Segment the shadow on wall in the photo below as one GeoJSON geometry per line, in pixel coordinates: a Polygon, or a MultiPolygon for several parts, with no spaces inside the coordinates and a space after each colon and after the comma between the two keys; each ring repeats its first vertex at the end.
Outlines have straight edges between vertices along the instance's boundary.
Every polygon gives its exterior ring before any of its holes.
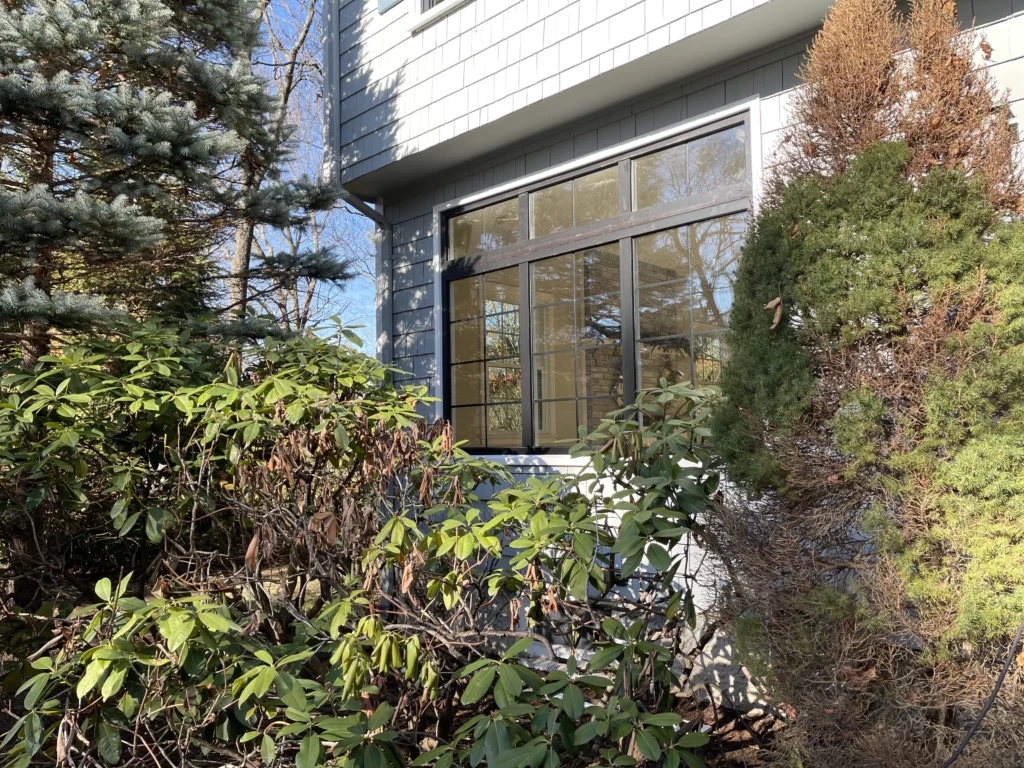
{"type": "Polygon", "coordinates": [[[393,36],[399,28],[407,35],[408,2],[390,6],[377,0],[338,0],[337,89],[334,95],[334,125],[329,127],[333,132],[338,174],[343,183],[348,179],[365,174],[393,160],[387,150],[395,145],[398,131],[396,100],[403,87],[408,62],[391,55],[380,55],[381,42],[393,36]]]}

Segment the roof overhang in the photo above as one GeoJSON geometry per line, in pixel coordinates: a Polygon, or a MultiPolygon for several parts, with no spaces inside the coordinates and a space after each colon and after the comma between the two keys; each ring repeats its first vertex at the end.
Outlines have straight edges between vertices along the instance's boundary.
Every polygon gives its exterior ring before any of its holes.
{"type": "Polygon", "coordinates": [[[408,187],[432,175],[498,151],[506,147],[660,90],[814,30],[821,24],[834,0],[771,0],[709,28],[505,116],[423,150],[411,153],[360,177],[346,181],[345,186],[350,192],[366,199],[382,197],[401,187],[408,187]]]}

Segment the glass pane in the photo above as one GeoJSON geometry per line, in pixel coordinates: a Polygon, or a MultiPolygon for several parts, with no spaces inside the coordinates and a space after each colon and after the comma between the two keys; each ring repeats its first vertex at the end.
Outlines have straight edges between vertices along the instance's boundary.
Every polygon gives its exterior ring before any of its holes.
{"type": "Polygon", "coordinates": [[[635,243],[637,266],[637,285],[649,285],[688,277],[688,227],[681,227],[636,238],[635,243]]]}
{"type": "Polygon", "coordinates": [[[644,339],[685,334],[690,333],[690,312],[686,294],[687,283],[683,281],[646,288],[639,288],[638,293],[637,308],[639,320],[639,337],[644,339]]]}
{"type": "Polygon", "coordinates": [[[621,341],[621,302],[619,294],[615,293],[602,296],[588,297],[578,303],[578,343],[582,346],[589,346],[621,341]]]}
{"type": "Polygon", "coordinates": [[[484,416],[484,407],[479,407],[452,408],[452,417],[453,429],[456,441],[469,441],[464,447],[473,448],[485,447],[484,416]]]}
{"type": "Polygon", "coordinates": [[[522,445],[522,403],[518,402],[513,404],[496,405],[487,407],[487,447],[517,447],[522,445]]]}
{"type": "Polygon", "coordinates": [[[535,355],[534,360],[535,378],[534,389],[534,399],[572,398],[576,396],[575,386],[576,378],[574,364],[574,353],[570,351],[551,354],[535,355]]]}
{"type": "Polygon", "coordinates": [[[738,126],[733,128],[692,141],[687,146],[687,174],[689,195],[693,196],[742,181],[746,171],[746,128],[738,126]]]}
{"type": "Polygon", "coordinates": [[[577,297],[593,295],[617,290],[620,283],[619,254],[619,244],[612,244],[577,253],[575,257],[577,297]]]}
{"type": "Polygon", "coordinates": [[[482,277],[476,276],[454,281],[450,284],[450,311],[452,320],[457,320],[474,317],[483,315],[481,293],[482,277]]]}
{"type": "Polygon", "coordinates": [[[484,293],[486,314],[491,314],[518,309],[520,297],[519,284],[519,271],[517,267],[512,268],[486,274],[484,278],[485,282],[485,288],[484,293]]]}
{"type": "Polygon", "coordinates": [[[483,236],[483,211],[475,211],[453,217],[449,221],[449,254],[451,258],[458,258],[470,255],[481,250],[480,244],[483,236]]]}
{"type": "Polygon", "coordinates": [[[533,316],[533,327],[534,351],[538,353],[553,351],[573,347],[576,333],[575,314],[575,305],[572,301],[534,309],[533,316]]]}
{"type": "Polygon", "coordinates": [[[584,397],[618,395],[622,394],[622,360],[621,345],[612,345],[578,351],[576,368],[578,381],[577,396],[584,397]]]}
{"type": "Polygon", "coordinates": [[[509,360],[491,361],[487,363],[487,403],[504,402],[514,402],[518,405],[522,398],[521,377],[522,373],[519,359],[509,360]]]}
{"type": "Polygon", "coordinates": [[[578,416],[579,422],[586,430],[588,434],[596,430],[602,420],[608,413],[621,407],[617,400],[603,398],[595,399],[579,400],[578,405],[578,416]]]}
{"type": "Polygon", "coordinates": [[[576,408],[576,400],[566,401],[547,401],[537,402],[535,406],[534,424],[535,440],[538,446],[555,446],[568,447],[572,443],[559,443],[563,440],[575,441],[577,437],[576,408]]]}
{"type": "Polygon", "coordinates": [[[518,241],[518,197],[480,210],[454,216],[449,221],[449,254],[451,258],[459,258],[511,245],[518,241]]]}
{"type": "Polygon", "coordinates": [[[573,277],[573,258],[571,254],[536,263],[532,267],[534,293],[532,299],[535,305],[549,304],[560,301],[572,300],[574,296],[573,277]]]}
{"type": "Polygon", "coordinates": [[[462,362],[474,360],[479,360],[483,358],[483,330],[484,322],[481,318],[476,320],[463,321],[451,324],[452,362],[462,362]]]}
{"type": "Polygon", "coordinates": [[[694,361],[697,385],[719,384],[721,378],[722,368],[728,357],[728,351],[722,334],[697,336],[694,341],[694,361]]]}
{"type": "Polygon", "coordinates": [[[484,218],[484,236],[482,240],[483,250],[492,250],[516,243],[518,239],[518,215],[519,204],[518,197],[514,199],[491,206],[483,210],[484,218]]]}
{"type": "Polygon", "coordinates": [[[619,212],[618,168],[614,166],[574,180],[573,210],[575,227],[615,217],[619,212]]]}
{"type": "Polygon", "coordinates": [[[453,406],[484,404],[484,364],[478,362],[451,366],[453,406]]]}
{"type": "Polygon", "coordinates": [[[518,312],[508,312],[487,317],[485,321],[486,325],[486,345],[485,352],[488,359],[514,356],[519,357],[519,338],[520,328],[518,312]]]}
{"type": "Polygon", "coordinates": [[[568,181],[530,194],[530,202],[532,223],[531,227],[532,237],[540,237],[572,228],[573,224],[573,181],[568,181]]]}
{"type": "Polygon", "coordinates": [[[746,234],[746,218],[742,216],[731,216],[691,226],[690,238],[691,270],[691,300],[693,307],[694,331],[723,329],[728,326],[728,315],[732,302],[732,290],[743,241],[746,234]]]}
{"type": "Polygon", "coordinates": [[[678,145],[635,160],[633,164],[635,177],[636,209],[642,209],[655,205],[685,198],[687,194],[687,152],[686,145],[678,145]]]}
{"type": "Polygon", "coordinates": [[[689,337],[664,340],[655,343],[642,343],[638,344],[639,384],[641,389],[658,388],[660,379],[665,377],[672,383],[683,383],[691,381],[691,370],[689,353],[690,345],[689,337]]]}

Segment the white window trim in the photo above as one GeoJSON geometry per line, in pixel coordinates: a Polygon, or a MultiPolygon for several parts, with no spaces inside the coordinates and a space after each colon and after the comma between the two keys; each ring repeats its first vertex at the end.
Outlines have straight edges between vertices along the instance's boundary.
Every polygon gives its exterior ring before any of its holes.
{"type": "Polygon", "coordinates": [[[416,34],[454,12],[474,1],[475,0],[446,0],[440,4],[427,10],[423,10],[423,0],[411,0],[413,5],[411,14],[412,22],[410,26],[410,34],[416,34]]]}
{"type": "MultiPolygon", "coordinates": [[[[749,210],[752,217],[757,215],[762,187],[763,157],[760,96],[755,96],[728,106],[563,163],[475,193],[435,206],[432,219],[434,324],[435,334],[434,359],[434,373],[431,379],[431,393],[439,398],[435,404],[433,418],[440,418],[444,412],[444,404],[440,399],[443,392],[443,334],[448,332],[443,323],[443,298],[441,220],[447,210],[456,207],[465,206],[531,185],[549,178],[598,163],[603,159],[622,155],[683,133],[689,132],[734,116],[749,113],[750,138],[749,147],[751,166],[751,206],[749,210]]],[[[511,454],[508,463],[553,466],[571,458],[560,454],[540,455],[525,451],[521,454],[511,454]]],[[[497,459],[501,454],[487,458],[497,459]]]]}

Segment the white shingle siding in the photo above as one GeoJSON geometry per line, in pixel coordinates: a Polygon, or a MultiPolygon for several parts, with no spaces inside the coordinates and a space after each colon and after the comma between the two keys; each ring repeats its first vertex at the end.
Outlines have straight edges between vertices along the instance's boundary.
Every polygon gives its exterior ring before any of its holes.
{"type": "MultiPolygon", "coordinates": [[[[350,0],[340,8],[344,41],[340,55],[340,159],[347,178],[356,178],[441,142],[452,142],[494,120],[566,90],[771,0],[476,0],[414,37],[409,33],[408,0],[381,16],[375,0],[350,0]]],[[[453,167],[385,199],[385,215],[392,225],[389,247],[381,255],[381,285],[391,309],[380,330],[395,364],[404,370],[401,381],[433,386],[436,368],[433,207],[587,155],[756,95],[762,159],[766,164],[791,127],[791,103],[801,60],[811,33],[646,96],[640,82],[634,100],[530,140],[509,134],[505,148],[478,161],[453,167]]],[[[1010,91],[1011,104],[1019,119],[1024,114],[1024,0],[960,0],[961,18],[975,18],[994,50],[989,65],[998,84],[1010,91]]]]}
{"type": "Polygon", "coordinates": [[[411,34],[411,5],[419,0],[405,0],[381,15],[376,0],[342,0],[339,16],[339,158],[344,180],[354,178],[399,158],[450,139],[538,101],[555,96],[587,80],[760,5],[752,0],[474,0],[417,34],[411,34]]]}

